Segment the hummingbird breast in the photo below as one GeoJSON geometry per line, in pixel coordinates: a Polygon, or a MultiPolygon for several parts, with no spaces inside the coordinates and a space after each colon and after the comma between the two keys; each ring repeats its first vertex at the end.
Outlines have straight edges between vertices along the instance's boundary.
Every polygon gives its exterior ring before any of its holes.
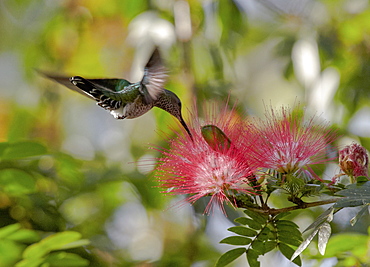
{"type": "Polygon", "coordinates": [[[124,104],[124,103],[117,109],[112,110],[110,111],[113,116],[117,119],[125,119],[123,118],[131,119],[139,117],[147,112],[153,107],[153,103],[151,104],[145,104],[142,97],[138,96],[136,100],[133,102],[124,104]]]}

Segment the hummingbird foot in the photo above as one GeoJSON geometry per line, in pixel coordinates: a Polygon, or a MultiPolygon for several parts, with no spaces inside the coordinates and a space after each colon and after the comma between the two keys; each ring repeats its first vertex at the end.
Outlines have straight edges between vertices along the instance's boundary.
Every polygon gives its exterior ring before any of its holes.
{"type": "Polygon", "coordinates": [[[113,115],[114,118],[117,119],[124,119],[128,116],[123,114],[125,114],[122,109],[121,107],[121,109],[111,110],[110,109],[110,114],[113,115]]]}
{"type": "Polygon", "coordinates": [[[111,111],[111,113],[114,117],[116,119],[125,119],[126,117],[127,116],[122,116],[115,114],[117,113],[112,113],[111,111]]]}

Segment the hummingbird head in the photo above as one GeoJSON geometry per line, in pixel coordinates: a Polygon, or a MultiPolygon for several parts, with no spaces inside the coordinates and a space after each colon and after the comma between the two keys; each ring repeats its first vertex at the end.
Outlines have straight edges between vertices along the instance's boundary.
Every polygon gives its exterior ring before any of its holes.
{"type": "Polygon", "coordinates": [[[182,104],[179,98],[176,94],[171,91],[164,89],[162,96],[158,98],[158,99],[155,104],[155,106],[160,108],[166,111],[175,117],[176,117],[192,139],[192,135],[189,129],[182,116],[181,109],[182,104]]]}

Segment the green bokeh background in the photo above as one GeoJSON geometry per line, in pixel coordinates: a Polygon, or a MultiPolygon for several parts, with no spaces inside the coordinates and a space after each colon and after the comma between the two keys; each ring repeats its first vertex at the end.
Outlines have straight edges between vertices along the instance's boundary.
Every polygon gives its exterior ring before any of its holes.
{"type": "MultiPolygon", "coordinates": [[[[316,114],[337,128],[342,135],[337,145],[341,147],[355,140],[370,149],[370,8],[367,0],[234,1],[230,0],[156,0],[63,0],[2,0],[0,6],[0,142],[0,207],[0,244],[0,266],[213,266],[220,255],[232,247],[217,243],[228,234],[226,230],[238,212],[229,210],[229,219],[218,213],[208,217],[202,214],[206,200],[193,207],[169,208],[179,199],[161,194],[151,171],[159,152],[148,147],[167,147],[166,136],[174,136],[180,125],[167,113],[154,109],[136,120],[116,120],[92,102],[38,75],[35,69],[61,74],[94,78],[103,77],[123,77],[135,82],[141,78],[141,70],[155,45],[159,47],[170,73],[166,88],[175,92],[182,99],[185,121],[191,121],[188,111],[197,103],[200,117],[208,104],[225,105],[228,98],[230,106],[236,105],[238,111],[246,116],[263,116],[265,106],[305,104],[308,114],[316,114]]],[[[304,266],[335,266],[338,261],[344,266],[358,266],[358,260],[369,263],[368,214],[354,227],[349,226],[350,212],[342,212],[332,228],[337,242],[329,242],[328,256],[321,257],[313,244],[303,255],[304,266]],[[350,239],[338,232],[355,232],[350,239]],[[340,243],[348,244],[347,248],[337,247],[340,243]]],[[[322,210],[322,208],[294,212],[290,217],[304,230],[322,210]]],[[[277,261],[294,267],[276,252],[262,258],[262,267],[277,261]]],[[[331,174],[340,171],[334,162],[324,174],[329,180],[331,174]]],[[[234,266],[245,266],[245,259],[240,259],[234,266]]],[[[277,206],[284,204],[275,199],[277,206]]]]}

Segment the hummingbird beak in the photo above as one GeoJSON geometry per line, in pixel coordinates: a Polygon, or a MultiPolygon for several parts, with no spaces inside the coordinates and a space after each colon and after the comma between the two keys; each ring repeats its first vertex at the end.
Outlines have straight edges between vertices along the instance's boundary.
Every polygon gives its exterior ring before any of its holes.
{"type": "Polygon", "coordinates": [[[192,141],[194,141],[193,137],[187,125],[183,119],[181,115],[179,118],[179,120],[181,124],[189,135],[189,137],[190,137],[192,141]]]}

